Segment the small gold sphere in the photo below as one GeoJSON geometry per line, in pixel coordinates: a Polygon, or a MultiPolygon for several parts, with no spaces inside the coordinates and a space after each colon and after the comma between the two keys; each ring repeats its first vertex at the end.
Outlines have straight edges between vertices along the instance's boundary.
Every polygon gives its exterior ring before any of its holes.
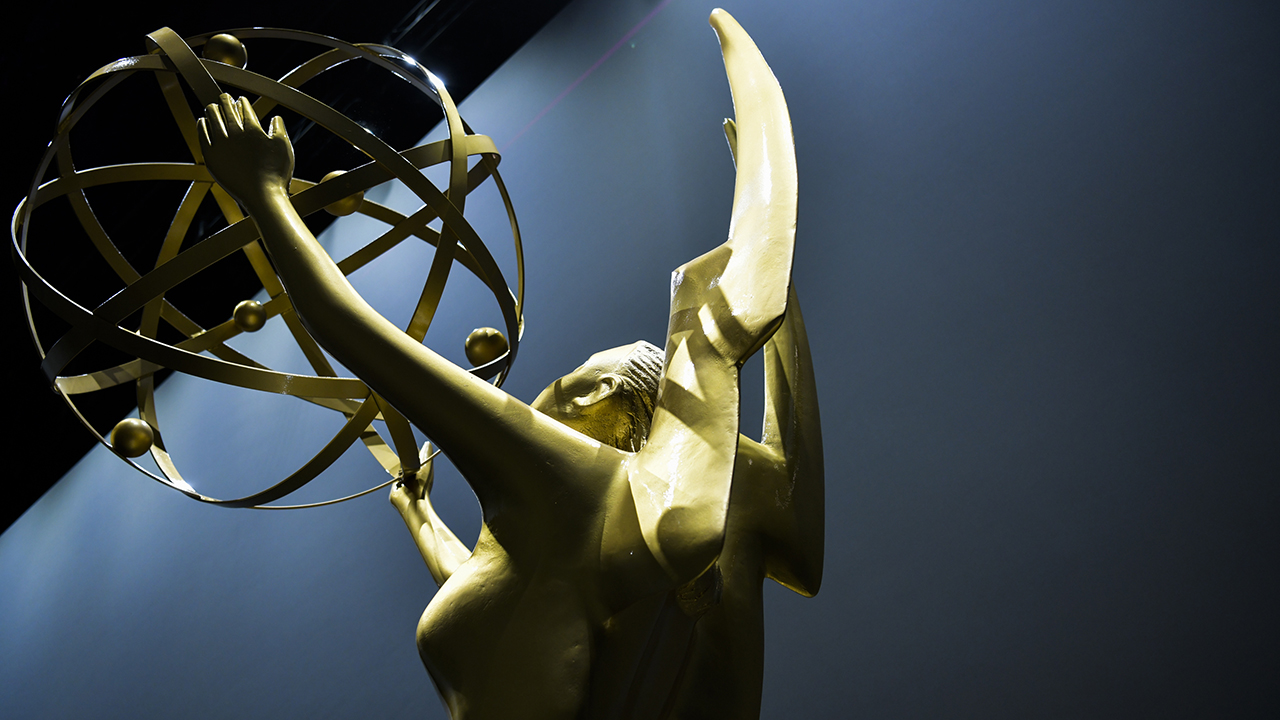
{"type": "Polygon", "coordinates": [[[267,319],[267,314],[262,304],[254,300],[245,300],[237,304],[233,312],[233,318],[235,323],[243,332],[256,332],[264,326],[267,319]]]}
{"type": "Polygon", "coordinates": [[[247,51],[242,42],[234,36],[229,34],[216,34],[205,43],[202,53],[205,58],[218,62],[244,69],[247,63],[247,51]]]}
{"type": "MultiPolygon", "coordinates": [[[[347,216],[357,211],[363,202],[364,196],[364,192],[360,191],[356,193],[326,206],[325,211],[332,215],[340,217],[347,216]]],[[[336,170],[323,177],[321,183],[346,173],[342,170],[336,170]]]]}
{"type": "Polygon", "coordinates": [[[126,418],[118,423],[110,433],[109,440],[112,448],[119,454],[125,457],[132,458],[138,457],[148,452],[153,444],[154,436],[152,428],[145,421],[135,418],[126,418]]]}
{"type": "Polygon", "coordinates": [[[504,335],[495,328],[485,327],[476,329],[469,334],[465,342],[465,353],[468,360],[475,366],[483,365],[496,359],[508,351],[508,343],[504,335]]]}

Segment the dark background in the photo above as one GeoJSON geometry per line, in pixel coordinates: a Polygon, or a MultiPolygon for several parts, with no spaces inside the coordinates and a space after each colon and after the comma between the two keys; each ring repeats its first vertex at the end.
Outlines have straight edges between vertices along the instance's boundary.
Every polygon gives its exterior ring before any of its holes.
{"type": "MultiPolygon", "coordinates": [[[[989,2],[743,2],[729,8],[757,41],[786,92],[796,136],[802,195],[795,276],[813,345],[826,436],[828,537],[825,587],[812,601],[770,587],[764,717],[1272,718],[1280,708],[1277,549],[1280,465],[1280,181],[1277,11],[1266,3],[989,2]]],[[[379,498],[301,514],[230,512],[196,505],[135,476],[98,451],[0,538],[0,644],[8,648],[0,682],[18,717],[58,716],[90,697],[105,716],[421,716],[435,705],[408,636],[432,588],[397,520],[379,498]]],[[[525,400],[595,349],[662,335],[667,271],[722,239],[732,178],[717,124],[731,110],[705,8],[686,1],[575,2],[570,6],[464,107],[465,116],[499,143],[529,244],[529,331],[510,390],[525,400]],[[610,48],[659,9],[614,55],[610,48]]],[[[240,447],[253,463],[267,464],[265,446],[307,447],[311,431],[282,425],[240,447]]],[[[203,396],[189,405],[216,448],[236,431],[231,419],[198,415],[203,396]]],[[[441,477],[441,512],[474,513],[464,487],[441,477]]],[[[368,474],[369,459],[354,457],[332,476],[368,474]]],[[[758,408],[758,378],[747,372],[743,392],[758,408]]]]}

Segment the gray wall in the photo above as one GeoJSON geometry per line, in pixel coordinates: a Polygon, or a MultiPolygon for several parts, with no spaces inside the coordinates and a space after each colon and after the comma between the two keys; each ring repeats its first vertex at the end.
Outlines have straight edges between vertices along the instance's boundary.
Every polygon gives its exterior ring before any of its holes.
{"type": "MultiPolygon", "coordinates": [[[[811,335],[827,440],[828,529],[826,583],[816,600],[770,589],[765,717],[1249,717],[1275,712],[1277,582],[1274,561],[1280,447],[1277,290],[1276,14],[1246,3],[989,2],[742,2],[728,8],[754,37],[788,95],[802,184],[796,278],[811,335]]],[[[97,450],[0,538],[0,689],[5,717],[443,717],[413,645],[413,628],[434,587],[400,522],[382,495],[305,513],[234,511],[202,506],[147,481],[97,450]]],[[[462,106],[469,123],[497,140],[528,244],[528,334],[509,391],[525,400],[597,349],[664,335],[669,270],[720,242],[726,230],[734,174],[718,125],[733,112],[715,40],[696,2],[578,2],[565,11],[462,106]],[[541,112],[656,8],[654,17],[551,109],[541,112]]],[[[268,485],[311,456],[335,428],[335,419],[266,398],[232,396],[208,384],[175,377],[163,389],[175,455],[213,493],[268,485]]],[[[430,256],[412,251],[356,280],[390,316],[402,313],[430,256]]],[[[490,307],[461,281],[428,342],[455,355],[460,338],[490,307]]],[[[317,498],[375,482],[381,470],[358,448],[315,485],[317,498]]],[[[441,476],[437,498],[454,524],[474,538],[477,509],[457,477],[441,476]]],[[[746,429],[758,423],[760,372],[745,375],[746,429]]],[[[478,198],[468,211],[499,246],[501,223],[478,198]]],[[[367,235],[358,222],[325,239],[335,247],[367,235]]],[[[257,356],[297,363],[264,336],[257,356]]]]}

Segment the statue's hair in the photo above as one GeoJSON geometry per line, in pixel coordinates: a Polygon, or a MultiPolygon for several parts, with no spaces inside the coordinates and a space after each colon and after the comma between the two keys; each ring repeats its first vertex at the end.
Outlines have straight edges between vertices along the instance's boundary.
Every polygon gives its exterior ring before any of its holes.
{"type": "Polygon", "coordinates": [[[647,440],[655,408],[665,357],[664,351],[651,343],[638,341],[627,356],[620,361],[614,371],[621,380],[621,398],[625,403],[630,426],[628,437],[619,439],[615,446],[625,450],[638,451],[647,440]]]}

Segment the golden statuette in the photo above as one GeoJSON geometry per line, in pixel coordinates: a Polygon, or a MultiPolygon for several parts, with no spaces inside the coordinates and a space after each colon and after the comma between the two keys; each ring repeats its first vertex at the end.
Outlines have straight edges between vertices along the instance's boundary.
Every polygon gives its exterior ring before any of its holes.
{"type": "MultiPolygon", "coordinates": [[[[95,383],[136,381],[142,389],[159,366],[253,388],[290,394],[344,413],[348,423],[334,444],[362,438],[395,476],[390,495],[439,588],[417,626],[417,645],[424,664],[454,720],[530,718],[758,718],[763,674],[763,580],[768,577],[807,597],[819,591],[823,562],[823,465],[817,396],[803,319],[791,278],[797,211],[797,171],[790,119],[780,86],[751,39],[730,15],[717,9],[709,19],[720,41],[737,117],[724,125],[737,176],[727,241],[673,271],[666,346],[642,342],[601,351],[525,404],[484,378],[502,379],[519,345],[520,306],[462,215],[465,193],[490,177],[501,190],[492,144],[463,125],[442,85],[423,71],[422,83],[445,108],[450,140],[401,153],[373,144],[361,147],[374,161],[314,184],[294,178],[295,156],[286,123],[272,110],[284,104],[342,134],[341,121],[308,104],[291,77],[268,82],[239,68],[245,54],[224,40],[201,61],[191,48],[213,38],[183,41],[165,30],[152,35],[155,52],[132,60],[131,69],[155,71],[175,88],[180,75],[204,105],[197,117],[174,113],[191,142],[192,164],[163,170],[198,194],[219,197],[230,227],[184,248],[180,231],[147,272],[119,265],[126,289],[93,310],[66,301],[25,264],[20,268],[31,291],[71,323],[73,329],[46,351],[46,373],[67,397],[95,383]],[[436,266],[460,262],[495,291],[507,322],[505,329],[479,328],[465,342],[471,371],[444,359],[422,342],[444,279],[433,266],[418,314],[402,329],[374,310],[348,282],[349,260],[334,261],[316,240],[302,218],[327,207],[377,214],[358,193],[394,173],[426,203],[419,213],[395,220],[394,240],[414,234],[438,246],[436,266]],[[165,291],[212,259],[235,251],[259,258],[269,298],[260,311],[296,324],[298,343],[328,352],[356,377],[283,377],[244,358],[209,359],[195,349],[222,352],[229,334],[251,331],[259,311],[247,306],[217,329],[192,328],[165,300],[165,291]],[[431,502],[434,447],[447,455],[475,492],[484,524],[474,549],[465,546],[435,512],[431,502]],[[739,369],[756,351],[764,351],[766,407],[761,442],[739,435],[739,369]],[[139,359],[88,377],[64,378],[57,373],[79,349],[94,341],[111,343],[139,359]],[[448,163],[449,191],[416,180],[419,165],[448,163]],[[163,319],[189,338],[172,346],[157,340],[154,327],[163,319]],[[384,419],[395,452],[369,438],[373,419],[384,419]],[[419,451],[414,445],[410,422],[432,440],[419,451]],[[137,331],[116,324],[141,309],[137,331]],[[444,223],[436,234],[425,223],[438,217],[444,223]]],[[[133,170],[104,168],[73,173],[38,188],[15,215],[15,244],[23,258],[32,209],[55,196],[74,196],[86,183],[126,181],[133,170]]],[[[323,468],[310,466],[256,496],[221,502],[198,494],[168,467],[158,432],[150,451],[166,474],[160,480],[200,500],[250,507],[281,498],[323,468]]],[[[334,58],[387,58],[391,49],[330,42],[334,58]]],[[[121,455],[140,444],[127,428],[120,431],[121,455]]],[[[63,151],[53,146],[39,177],[63,151]]],[[[151,422],[143,390],[142,421],[151,422]]]]}

